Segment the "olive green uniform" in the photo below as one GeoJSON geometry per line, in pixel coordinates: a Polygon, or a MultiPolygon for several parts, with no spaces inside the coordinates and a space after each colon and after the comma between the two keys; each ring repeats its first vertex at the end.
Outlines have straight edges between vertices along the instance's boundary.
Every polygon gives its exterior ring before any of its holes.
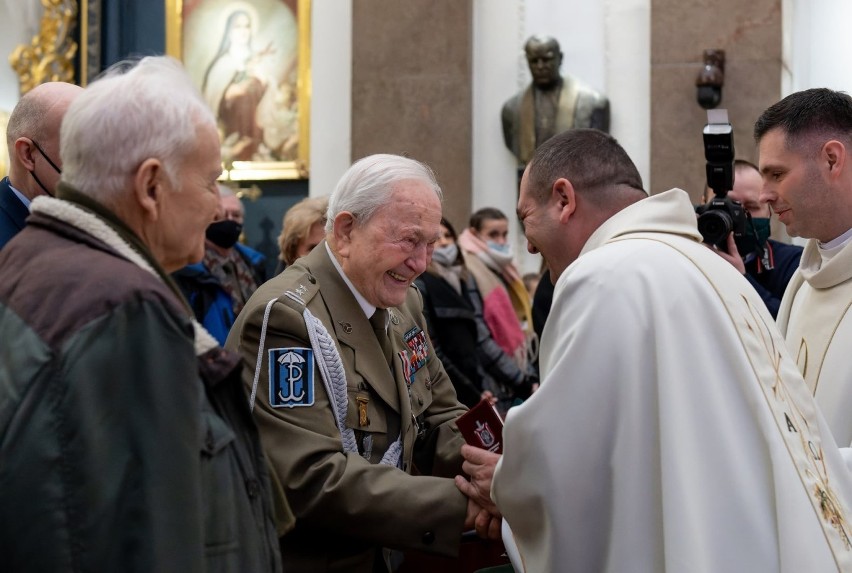
{"type": "Polygon", "coordinates": [[[466,410],[457,400],[453,386],[427,340],[420,293],[412,286],[403,305],[390,310],[389,331],[392,347],[392,368],[364,312],[332,262],[324,242],[313,252],[261,287],[248,302],[231,331],[227,346],[240,352],[246,366],[244,378],[250,391],[256,387],[254,411],[264,445],[276,477],[297,517],[296,527],[281,539],[285,571],[374,571],[379,548],[416,549],[452,555],[458,551],[467,501],[449,478],[461,472],[460,446],[463,442],[453,421],[466,410]],[[305,306],[322,323],[334,341],[345,371],[348,400],[345,425],[354,430],[358,452],[345,453],[325,386],[314,358],[297,388],[278,385],[276,373],[293,348],[311,359],[311,345],[303,313],[305,306]],[[379,463],[384,452],[402,434],[401,468],[379,463]],[[281,405],[279,395],[306,395],[307,390],[313,397],[301,404],[281,405]],[[253,382],[265,312],[269,312],[256,386],[253,382]]]}

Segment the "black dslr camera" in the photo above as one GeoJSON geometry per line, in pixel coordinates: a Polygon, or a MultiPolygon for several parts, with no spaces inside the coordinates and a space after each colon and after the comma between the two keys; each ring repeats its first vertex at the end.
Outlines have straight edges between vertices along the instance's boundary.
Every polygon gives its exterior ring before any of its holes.
{"type": "Polygon", "coordinates": [[[698,215],[698,229],[705,243],[725,248],[728,235],[733,231],[735,239],[743,236],[746,232],[747,212],[740,203],[727,197],[727,193],[733,187],[734,177],[734,160],[735,156],[732,127],[728,121],[727,110],[708,110],[708,124],[704,126],[703,135],[706,164],[707,186],[713,190],[715,196],[706,204],[695,208],[698,215]]]}

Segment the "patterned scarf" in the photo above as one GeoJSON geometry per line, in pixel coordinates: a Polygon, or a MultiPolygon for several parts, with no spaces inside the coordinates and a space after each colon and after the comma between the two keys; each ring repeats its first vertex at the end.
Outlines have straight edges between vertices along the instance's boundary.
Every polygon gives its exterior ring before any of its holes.
{"type": "Polygon", "coordinates": [[[231,299],[234,316],[239,314],[246,302],[258,287],[251,270],[249,266],[234,246],[223,255],[209,245],[205,249],[203,264],[220,284],[231,299]]]}
{"type": "Polygon", "coordinates": [[[474,255],[496,274],[501,277],[519,321],[527,332],[532,331],[532,313],[530,296],[513,261],[512,256],[498,253],[488,248],[487,244],[472,233],[469,229],[465,229],[458,238],[458,244],[463,250],[474,255]]]}

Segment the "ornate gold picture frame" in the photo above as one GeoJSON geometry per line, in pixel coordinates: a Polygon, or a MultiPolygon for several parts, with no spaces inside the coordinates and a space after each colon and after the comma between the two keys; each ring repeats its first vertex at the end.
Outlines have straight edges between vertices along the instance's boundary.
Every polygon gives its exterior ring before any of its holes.
{"type": "Polygon", "coordinates": [[[217,116],[221,136],[224,171],[223,178],[234,181],[289,179],[307,179],[309,163],[310,73],[310,0],[166,0],[166,52],[181,60],[217,116]]]}

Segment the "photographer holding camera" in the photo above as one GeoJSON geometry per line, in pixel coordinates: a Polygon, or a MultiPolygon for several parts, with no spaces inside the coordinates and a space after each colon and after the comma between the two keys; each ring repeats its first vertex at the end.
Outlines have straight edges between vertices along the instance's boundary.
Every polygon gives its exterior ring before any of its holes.
{"type": "MultiPolygon", "coordinates": [[[[799,264],[803,248],[769,239],[770,231],[770,210],[768,205],[759,201],[762,182],[758,168],[750,162],[738,159],[734,163],[734,181],[732,189],[726,194],[728,198],[740,203],[749,215],[747,222],[747,233],[736,240],[732,231],[726,238],[726,249],[720,249],[713,245],[708,245],[738,270],[752,285],[765,303],[773,318],[777,317],[778,310],[785,290],[799,264]]],[[[705,202],[712,200],[713,192],[709,187],[705,194],[705,202]]]]}

